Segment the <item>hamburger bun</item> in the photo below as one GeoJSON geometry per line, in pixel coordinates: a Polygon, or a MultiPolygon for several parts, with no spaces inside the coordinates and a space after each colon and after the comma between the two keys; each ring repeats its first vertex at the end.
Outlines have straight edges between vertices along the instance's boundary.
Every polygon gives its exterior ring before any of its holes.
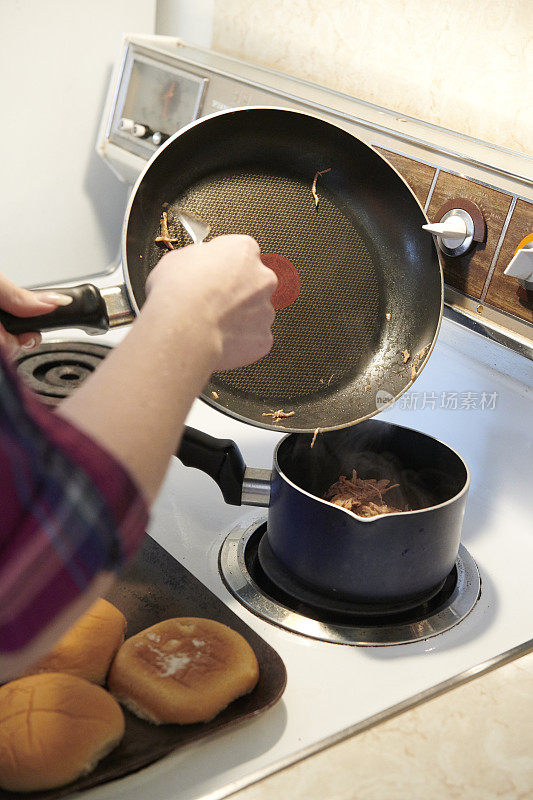
{"type": "Polygon", "coordinates": [[[57,788],[73,781],[80,776],[91,772],[99,761],[116,747],[122,738],[125,725],[122,709],[112,696],[102,688],[75,676],[56,673],[45,673],[21,678],[6,684],[0,688],[0,787],[15,792],[27,792],[57,788]]]}
{"type": "Polygon", "coordinates": [[[24,674],[29,675],[44,672],[62,672],[80,677],[100,685],[104,685],[112,659],[124,640],[126,628],[126,618],[117,608],[105,599],[100,598],[86,611],[58,642],[51,651],[32,665],[24,674]]]}
{"type": "Polygon", "coordinates": [[[191,617],[184,617],[166,620],[152,626],[126,640],[116,655],[108,677],[108,687],[117,699],[138,716],[156,724],[167,723],[185,724],[209,721],[235,699],[252,691],[258,681],[259,669],[256,657],[251,647],[241,635],[228,627],[213,620],[191,617]]]}

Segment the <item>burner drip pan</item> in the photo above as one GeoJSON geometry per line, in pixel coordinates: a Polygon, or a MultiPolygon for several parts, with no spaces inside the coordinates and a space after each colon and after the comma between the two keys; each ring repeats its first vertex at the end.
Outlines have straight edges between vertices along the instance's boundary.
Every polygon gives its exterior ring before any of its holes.
{"type": "Polygon", "coordinates": [[[457,624],[468,615],[475,605],[480,595],[481,581],[477,566],[467,550],[461,544],[454,568],[444,583],[433,596],[416,606],[405,609],[385,609],[375,606],[363,607],[316,593],[295,580],[272,553],[266,537],[266,520],[260,520],[244,531],[241,527],[234,529],[225,540],[220,552],[219,567],[224,582],[233,595],[252,612],[271,623],[307,637],[335,643],[364,646],[379,646],[408,643],[423,640],[444,632],[457,624]]]}

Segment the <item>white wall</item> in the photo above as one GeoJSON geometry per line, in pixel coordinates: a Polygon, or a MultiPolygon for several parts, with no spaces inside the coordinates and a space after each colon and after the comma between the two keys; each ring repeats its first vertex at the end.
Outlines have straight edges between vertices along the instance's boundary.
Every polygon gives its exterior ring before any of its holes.
{"type": "Polygon", "coordinates": [[[189,44],[205,47],[210,47],[212,41],[214,9],[215,0],[157,0],[156,17],[156,28],[155,32],[159,34],[177,36],[189,44]]]}
{"type": "Polygon", "coordinates": [[[319,83],[381,106],[517,151],[531,154],[533,137],[533,0],[352,0],[215,0],[212,45],[214,49],[319,83]]]}
{"type": "Polygon", "coordinates": [[[29,286],[78,278],[104,271],[118,252],[127,190],[95,154],[94,147],[111,69],[119,50],[122,34],[126,32],[153,33],[155,21],[155,0],[0,0],[0,91],[1,103],[0,146],[1,167],[0,198],[0,270],[22,285],[29,286]]]}
{"type": "Polygon", "coordinates": [[[206,44],[216,50],[318,83],[384,107],[529,155],[533,152],[533,107],[531,102],[533,79],[533,0],[337,0],[163,0],[158,0],[158,32],[176,35],[196,44],[206,44]]]}

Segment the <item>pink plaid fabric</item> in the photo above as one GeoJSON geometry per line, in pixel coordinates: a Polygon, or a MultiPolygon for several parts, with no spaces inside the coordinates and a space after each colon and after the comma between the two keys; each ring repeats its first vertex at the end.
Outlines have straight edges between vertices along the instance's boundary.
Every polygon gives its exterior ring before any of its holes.
{"type": "Polygon", "coordinates": [[[148,517],[146,504],[127,472],[107,451],[43,404],[22,385],[0,353],[0,653],[13,653],[22,648],[76,598],[86,590],[100,571],[118,571],[133,554],[142,540],[148,517]]]}

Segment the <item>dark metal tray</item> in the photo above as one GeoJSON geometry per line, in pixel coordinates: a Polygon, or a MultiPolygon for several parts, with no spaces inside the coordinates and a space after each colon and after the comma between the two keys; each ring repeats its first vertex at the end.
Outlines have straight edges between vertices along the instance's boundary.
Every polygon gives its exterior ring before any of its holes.
{"type": "MultiPolygon", "coordinates": [[[[282,660],[276,652],[187,570],[151,538],[147,536],[144,544],[133,563],[125,570],[107,597],[115,605],[125,614],[128,622],[127,638],[164,619],[183,616],[205,617],[224,623],[244,636],[253,649],[259,662],[260,674],[258,684],[252,693],[236,700],[210,722],[187,725],[153,725],[138,718],[125,709],[126,726],[125,735],[121,743],[111,754],[101,761],[92,773],[58,789],[23,794],[25,800],[50,800],[88,789],[139,770],[177,749],[258,715],[276,703],[283,693],[286,682],[286,671],[282,660]]],[[[20,794],[0,790],[0,800],[20,800],[20,794]]]]}

